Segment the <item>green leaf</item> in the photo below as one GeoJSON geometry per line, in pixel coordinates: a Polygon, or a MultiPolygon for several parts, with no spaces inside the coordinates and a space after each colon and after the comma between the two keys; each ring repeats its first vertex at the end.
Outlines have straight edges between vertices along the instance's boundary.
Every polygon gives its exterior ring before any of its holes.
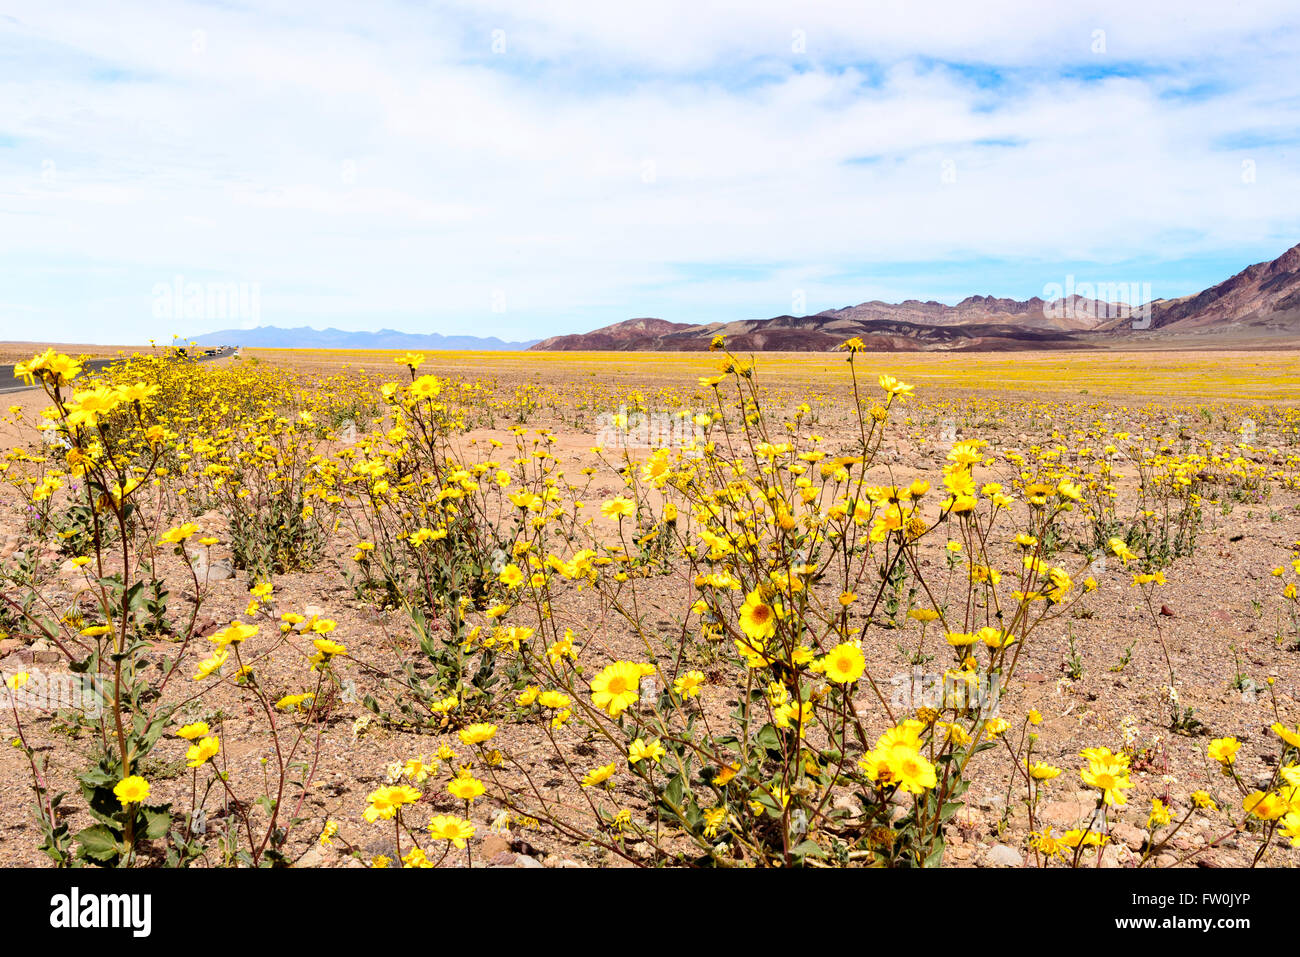
{"type": "Polygon", "coordinates": [[[963,805],[961,802],[949,802],[944,804],[940,816],[941,822],[946,823],[960,810],[963,805]]]}
{"type": "Polygon", "coordinates": [[[79,852],[84,857],[99,861],[110,861],[120,855],[121,849],[114,834],[108,828],[101,825],[96,825],[78,832],[74,839],[80,844],[79,852]]]}
{"type": "Polygon", "coordinates": [[[143,602],[143,593],[144,581],[137,581],[128,588],[126,596],[126,601],[129,608],[133,611],[137,611],[143,602]]]}
{"type": "Polygon", "coordinates": [[[791,853],[796,857],[800,858],[810,856],[824,859],[827,855],[826,851],[815,841],[811,839],[807,839],[792,849],[791,853]]]}
{"type": "Polygon", "coordinates": [[[775,727],[769,722],[756,734],[755,739],[760,745],[769,750],[774,751],[780,751],[781,746],[780,737],[775,727]]]}
{"type": "Polygon", "coordinates": [[[144,836],[154,840],[159,839],[166,835],[172,822],[170,803],[164,805],[144,806],[140,809],[145,821],[144,836]]]}
{"type": "Polygon", "coordinates": [[[100,766],[93,766],[82,772],[79,776],[79,780],[90,788],[101,787],[111,787],[117,783],[116,779],[100,766]]]}
{"type": "Polygon", "coordinates": [[[87,804],[87,809],[92,817],[111,829],[120,830],[122,826],[120,815],[122,811],[121,803],[110,787],[104,786],[89,788],[83,786],[82,792],[87,804]]]}
{"type": "Polygon", "coordinates": [[[703,812],[695,800],[689,801],[685,810],[685,818],[688,828],[692,830],[697,830],[702,826],[703,820],[703,812]]]}
{"type": "Polygon", "coordinates": [[[666,801],[673,806],[680,807],[684,791],[685,783],[682,776],[679,774],[673,777],[668,784],[664,793],[666,801]]]}

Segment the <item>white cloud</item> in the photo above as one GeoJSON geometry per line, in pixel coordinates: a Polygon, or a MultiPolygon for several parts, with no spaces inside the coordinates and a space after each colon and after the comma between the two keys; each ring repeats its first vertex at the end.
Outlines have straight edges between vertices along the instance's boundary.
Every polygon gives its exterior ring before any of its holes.
{"type": "Polygon", "coordinates": [[[1141,263],[1275,253],[1299,239],[1300,191],[1295,189],[1300,126],[1294,4],[1255,4],[1249,16],[1206,3],[1060,5],[939,3],[539,4],[477,0],[423,11],[406,4],[258,4],[256,10],[203,4],[13,4],[1,27],[0,106],[0,289],[0,340],[31,328],[31,309],[66,339],[102,338],[109,322],[120,340],[171,334],[150,319],[150,289],[173,278],[261,283],[263,321],[281,325],[385,326],[521,338],[582,329],[651,311],[678,320],[752,317],[789,311],[793,288],[805,288],[810,312],[882,295],[936,296],[933,276],[964,292],[1033,294],[1038,289],[988,287],[987,259],[1023,260],[1031,280],[1042,263],[1141,263]],[[492,53],[493,29],[504,30],[505,53],[492,53]],[[915,263],[914,287],[896,270],[915,263]]]}

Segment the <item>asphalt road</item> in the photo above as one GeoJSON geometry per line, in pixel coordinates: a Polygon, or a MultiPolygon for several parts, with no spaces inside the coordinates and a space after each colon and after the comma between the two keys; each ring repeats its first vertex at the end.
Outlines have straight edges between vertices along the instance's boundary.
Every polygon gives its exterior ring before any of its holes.
{"type": "MultiPolygon", "coordinates": [[[[0,365],[0,395],[28,390],[39,386],[30,386],[21,380],[14,378],[14,364],[0,365]]],[[[94,359],[86,361],[83,365],[87,371],[95,371],[120,360],[116,357],[105,359],[94,359]]],[[[196,361],[202,362],[227,357],[234,352],[223,352],[215,355],[196,357],[196,361]]]]}

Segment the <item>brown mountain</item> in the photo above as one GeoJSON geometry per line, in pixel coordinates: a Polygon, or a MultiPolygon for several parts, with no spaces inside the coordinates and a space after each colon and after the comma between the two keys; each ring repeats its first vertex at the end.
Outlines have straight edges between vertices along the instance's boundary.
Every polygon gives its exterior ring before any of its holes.
{"type": "MultiPolygon", "coordinates": [[[[1223,334],[1238,332],[1300,331],[1300,244],[1288,250],[1275,260],[1252,265],[1230,278],[1197,294],[1170,300],[1156,300],[1151,304],[1150,328],[1168,333],[1223,334]]],[[[1131,323],[1111,322],[1102,327],[1104,331],[1123,331],[1135,328],[1131,323]]]]}
{"type": "Polygon", "coordinates": [[[859,320],[813,316],[783,316],[770,319],[699,325],[663,323],[676,328],[662,332],[650,331],[640,334],[626,330],[624,322],[589,333],[555,337],[530,347],[536,350],[576,351],[591,350],[632,351],[706,351],[715,335],[724,335],[729,347],[744,351],[831,351],[849,338],[859,336],[872,351],[1001,351],[1023,349],[1084,348],[1087,344],[1068,333],[1021,324],[999,323],[974,323],[943,325],[925,325],[897,320],[859,320]]]}
{"type": "Polygon", "coordinates": [[[874,301],[817,314],[824,317],[860,321],[904,321],[919,325],[947,326],[981,324],[1005,324],[1060,331],[1088,331],[1096,329],[1120,308],[1118,304],[1109,304],[1074,296],[1049,303],[1037,297],[1025,301],[976,295],[966,298],[954,306],[932,301],[924,302],[909,300],[896,304],[874,301]]]}
{"type": "Polygon", "coordinates": [[[909,300],[895,304],[873,301],[802,317],[785,315],[767,319],[705,324],[678,323],[646,318],[628,320],[587,333],[552,337],[530,347],[539,350],[696,351],[707,349],[715,335],[724,335],[730,347],[746,351],[826,351],[857,335],[869,349],[883,351],[1004,351],[1030,349],[1096,348],[1135,335],[1167,339],[1181,334],[1259,336],[1280,332],[1300,333],[1300,248],[1298,244],[1274,261],[1253,265],[1227,280],[1196,295],[1149,303],[1149,315],[1121,304],[1070,296],[1049,302],[1037,297],[1025,301],[974,295],[952,306],[932,301],[909,300]]]}
{"type": "Polygon", "coordinates": [[[642,348],[636,344],[661,336],[701,328],[693,324],[672,322],[656,318],[637,318],[622,321],[585,334],[551,337],[531,345],[532,350],[552,351],[592,350],[615,351],[642,348]]]}

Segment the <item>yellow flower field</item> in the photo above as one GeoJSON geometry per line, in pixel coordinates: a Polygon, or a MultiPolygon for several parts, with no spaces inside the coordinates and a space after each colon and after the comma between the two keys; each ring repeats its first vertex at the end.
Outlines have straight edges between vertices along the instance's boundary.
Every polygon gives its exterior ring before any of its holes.
{"type": "Polygon", "coordinates": [[[1022,866],[1042,867],[1293,866],[1300,843],[1300,356],[1280,352],[868,354],[852,339],[836,354],[733,354],[718,340],[709,353],[404,353],[256,350],[201,365],[172,350],[136,354],[98,372],[51,348],[14,369],[38,391],[16,393],[0,433],[0,669],[6,677],[4,779],[26,785],[0,805],[0,862],[138,866],[1022,866]]]}
{"type": "MultiPolygon", "coordinates": [[[[946,388],[974,391],[1012,391],[1060,397],[1078,394],[1131,398],[1253,400],[1294,404],[1300,401],[1300,356],[1292,352],[1249,351],[1179,352],[1052,352],[1001,353],[863,353],[861,359],[927,389],[946,388]]],[[[590,377],[612,378],[640,386],[649,381],[676,382],[710,373],[715,366],[710,353],[581,352],[455,352],[427,352],[425,362],[441,371],[457,370],[470,377],[548,377],[577,382],[590,377]]],[[[763,353],[763,379],[770,384],[799,383],[814,389],[847,384],[850,376],[843,362],[826,353],[763,353]]],[[[379,371],[400,352],[305,349],[248,349],[244,354],[274,363],[317,370],[368,369],[379,371]]]]}

